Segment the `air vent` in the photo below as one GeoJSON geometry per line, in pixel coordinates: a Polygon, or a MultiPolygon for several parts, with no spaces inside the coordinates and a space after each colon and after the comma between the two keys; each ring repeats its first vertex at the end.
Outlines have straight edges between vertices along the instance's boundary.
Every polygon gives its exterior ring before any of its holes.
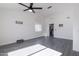
{"type": "Polygon", "coordinates": [[[16,21],[16,24],[23,24],[23,21],[16,21]]]}

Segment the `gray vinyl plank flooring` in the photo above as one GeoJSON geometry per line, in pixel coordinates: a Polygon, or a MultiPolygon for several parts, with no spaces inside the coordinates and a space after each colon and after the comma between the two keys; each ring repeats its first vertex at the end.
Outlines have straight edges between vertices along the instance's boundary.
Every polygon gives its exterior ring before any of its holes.
{"type": "Polygon", "coordinates": [[[0,55],[3,56],[1,55],[6,55],[7,57],[7,53],[11,51],[17,50],[23,48],[33,45],[37,44],[41,44],[47,47],[58,51],[64,54],[61,55],[64,56],[76,56],[74,55],[78,56],[79,54],[79,53],[75,52],[72,51],[72,45],[73,41],[71,40],[66,39],[62,39],[50,37],[38,37],[40,38],[29,39],[31,40],[26,40],[26,41],[22,43],[17,43],[19,44],[15,43],[9,44],[8,45],[0,46],[0,55]]]}

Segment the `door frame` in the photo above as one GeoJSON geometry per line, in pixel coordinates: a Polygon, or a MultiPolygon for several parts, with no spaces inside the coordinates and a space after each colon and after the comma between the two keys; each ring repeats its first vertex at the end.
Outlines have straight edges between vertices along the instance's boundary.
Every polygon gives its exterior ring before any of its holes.
{"type": "Polygon", "coordinates": [[[50,23],[52,24],[49,24],[49,37],[50,35],[52,37],[54,37],[54,28],[54,23],[50,23]],[[52,36],[50,34],[50,26],[53,25],[53,30],[52,34],[53,34],[52,36]]]}

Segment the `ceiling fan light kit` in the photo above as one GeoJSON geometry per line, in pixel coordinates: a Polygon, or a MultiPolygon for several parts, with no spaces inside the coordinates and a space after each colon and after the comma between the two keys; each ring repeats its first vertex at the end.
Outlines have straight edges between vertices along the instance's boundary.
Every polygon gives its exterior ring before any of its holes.
{"type": "Polygon", "coordinates": [[[27,10],[30,12],[32,12],[32,10],[27,10]]]}

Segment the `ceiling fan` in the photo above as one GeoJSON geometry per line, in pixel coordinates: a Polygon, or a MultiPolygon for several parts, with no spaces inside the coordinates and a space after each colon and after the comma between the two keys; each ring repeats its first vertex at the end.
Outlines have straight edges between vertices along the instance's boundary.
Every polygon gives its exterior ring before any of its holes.
{"type": "Polygon", "coordinates": [[[25,7],[26,7],[28,8],[23,11],[29,11],[35,13],[34,9],[39,9],[39,10],[43,8],[41,7],[33,7],[33,3],[30,3],[30,6],[28,6],[22,3],[18,3],[21,5],[25,7]]]}

